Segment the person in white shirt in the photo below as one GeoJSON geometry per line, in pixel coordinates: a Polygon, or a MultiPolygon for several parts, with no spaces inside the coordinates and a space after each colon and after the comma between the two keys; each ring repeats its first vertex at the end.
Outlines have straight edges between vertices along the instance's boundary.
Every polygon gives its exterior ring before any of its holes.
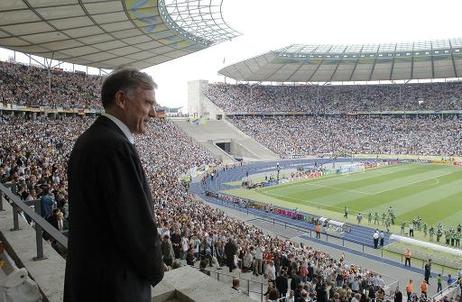
{"type": "Polygon", "coordinates": [[[246,249],[244,253],[243,259],[242,262],[242,272],[247,272],[250,268],[251,270],[253,260],[253,256],[252,255],[248,249],[246,249]]]}
{"type": "Polygon", "coordinates": [[[377,249],[378,247],[379,239],[379,235],[380,237],[378,229],[374,232],[373,236],[374,248],[377,249]]]}
{"type": "Polygon", "coordinates": [[[293,299],[295,299],[294,294],[294,292],[295,291],[291,290],[290,289],[288,297],[286,297],[286,301],[288,302],[292,302],[296,301],[293,299]]]}
{"type": "Polygon", "coordinates": [[[358,293],[360,288],[360,283],[359,278],[357,275],[353,280],[351,284],[351,288],[353,292],[358,293]]]}
{"type": "Polygon", "coordinates": [[[274,282],[276,278],[276,274],[274,264],[272,260],[269,260],[266,269],[266,273],[268,280],[268,282],[274,282]]]}
{"type": "Polygon", "coordinates": [[[351,300],[351,302],[359,302],[360,300],[361,295],[358,293],[356,293],[351,300]]]}
{"type": "Polygon", "coordinates": [[[189,241],[187,237],[185,236],[183,236],[182,239],[182,249],[183,251],[182,255],[182,259],[185,259],[188,251],[189,249],[189,241]]]}
{"type": "Polygon", "coordinates": [[[385,288],[385,284],[386,285],[384,280],[380,274],[377,278],[377,285],[381,288],[385,288]]]}
{"type": "Polygon", "coordinates": [[[256,249],[255,247],[254,257],[255,261],[254,274],[258,276],[258,275],[262,274],[262,267],[263,251],[262,247],[258,246],[260,245],[258,243],[256,249]]]}

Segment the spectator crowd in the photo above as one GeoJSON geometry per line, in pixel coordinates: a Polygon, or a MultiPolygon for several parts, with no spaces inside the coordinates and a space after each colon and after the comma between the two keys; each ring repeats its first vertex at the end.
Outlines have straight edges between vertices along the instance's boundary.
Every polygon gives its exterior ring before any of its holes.
{"type": "MultiPolygon", "coordinates": [[[[162,242],[163,262],[173,268],[183,261],[190,265],[200,264],[202,271],[211,266],[262,275],[268,282],[267,298],[272,301],[288,296],[292,301],[347,302],[385,301],[387,287],[384,280],[379,274],[346,261],[343,256],[336,259],[321,251],[264,233],[261,229],[244,223],[205,203],[190,193],[179,177],[193,167],[215,166],[218,174],[219,164],[210,153],[197,144],[169,120],[156,119],[150,121],[147,134],[135,138],[135,146],[139,152],[151,189],[162,242]]],[[[235,117],[231,120],[242,130],[284,157],[335,152],[422,154],[437,154],[454,155],[460,153],[461,124],[459,119],[368,117],[279,116],[275,117],[235,117]]],[[[11,184],[22,200],[40,200],[43,217],[60,230],[66,230],[67,208],[67,162],[74,140],[94,122],[94,116],[53,117],[0,114],[0,182],[11,184]]],[[[283,87],[211,85],[206,93],[212,100],[227,111],[323,111],[328,112],[422,108],[460,109],[460,83],[444,83],[434,88],[413,86],[329,87],[321,93],[318,87],[283,87]]],[[[44,69],[16,64],[0,62],[0,103],[35,106],[84,107],[100,108],[98,100],[101,78],[83,74],[44,69]]]]}
{"type": "Polygon", "coordinates": [[[210,84],[204,93],[209,99],[226,112],[260,113],[265,112],[299,112],[322,113],[334,113],[382,111],[456,110],[462,110],[462,82],[445,82],[443,83],[428,83],[381,85],[310,85],[288,86],[252,85],[243,84],[233,85],[220,83],[216,84],[210,84]]]}
{"type": "Polygon", "coordinates": [[[68,72],[56,68],[48,70],[40,67],[24,65],[17,63],[6,62],[0,61],[0,104],[9,104],[33,106],[45,106],[54,108],[58,107],[69,108],[87,108],[102,109],[99,98],[102,82],[102,77],[87,74],[83,72],[68,72]]]}
{"type": "MultiPolygon", "coordinates": [[[[24,199],[36,199],[48,194],[57,205],[63,205],[61,209],[66,217],[65,205],[67,200],[67,180],[66,167],[68,158],[74,142],[79,135],[85,131],[95,118],[85,116],[63,117],[54,119],[45,117],[30,119],[20,116],[0,116],[0,180],[3,184],[10,182],[15,184],[17,193],[24,199]]],[[[157,201],[165,203],[186,193],[182,184],[178,179],[181,174],[194,167],[217,163],[210,154],[195,143],[170,121],[157,119],[150,122],[147,136],[138,137],[136,144],[139,151],[153,190],[154,197],[157,201]]],[[[51,209],[46,208],[45,218],[51,213],[51,209]]],[[[54,203],[44,202],[51,207],[54,203]]]]}
{"type": "Polygon", "coordinates": [[[458,143],[462,138],[462,119],[455,117],[425,117],[405,118],[388,116],[376,117],[360,115],[352,116],[229,116],[230,120],[241,130],[284,158],[299,156],[327,154],[349,154],[353,153],[376,154],[401,154],[455,156],[462,154],[462,146],[458,143]]]}
{"type": "MultiPolygon", "coordinates": [[[[252,271],[257,275],[264,275],[269,282],[268,297],[276,292],[279,298],[291,292],[298,301],[307,301],[308,297],[322,301],[332,298],[348,301],[357,294],[383,300],[385,283],[380,276],[356,265],[348,264],[343,259],[334,259],[327,254],[302,245],[296,246],[291,242],[263,233],[261,229],[245,224],[206,204],[187,192],[186,188],[179,180],[178,176],[193,166],[208,164],[217,164],[211,156],[187,137],[171,122],[163,120],[150,121],[149,130],[146,136],[136,138],[136,145],[140,153],[153,193],[159,229],[162,239],[163,262],[174,268],[181,258],[191,265],[199,261],[204,266],[227,266],[231,271],[238,267],[243,271],[252,271]]],[[[47,209],[41,214],[60,229],[66,229],[67,201],[66,162],[75,139],[93,122],[94,118],[81,116],[65,117],[54,119],[43,117],[29,120],[24,117],[2,116],[0,120],[0,175],[2,183],[12,183],[18,195],[25,200],[40,199],[47,209]]]]}

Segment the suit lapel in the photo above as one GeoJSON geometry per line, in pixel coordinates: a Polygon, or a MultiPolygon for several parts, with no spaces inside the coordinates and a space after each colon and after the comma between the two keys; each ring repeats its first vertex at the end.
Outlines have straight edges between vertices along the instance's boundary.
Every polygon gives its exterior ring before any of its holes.
{"type": "Polygon", "coordinates": [[[149,200],[149,206],[151,207],[151,211],[153,210],[152,205],[153,202],[150,190],[144,170],[136,148],[133,144],[130,143],[130,147],[135,155],[135,163],[137,166],[138,170],[140,174],[140,178],[142,181],[142,185],[145,193],[149,200]]]}
{"type": "Polygon", "coordinates": [[[118,133],[130,147],[134,155],[135,164],[139,172],[139,176],[142,182],[143,189],[149,201],[148,203],[151,209],[151,213],[153,210],[153,202],[151,193],[146,177],[144,170],[141,163],[139,155],[136,148],[128,139],[123,132],[113,121],[108,118],[104,116],[100,116],[95,122],[95,124],[108,126],[118,133]]]}

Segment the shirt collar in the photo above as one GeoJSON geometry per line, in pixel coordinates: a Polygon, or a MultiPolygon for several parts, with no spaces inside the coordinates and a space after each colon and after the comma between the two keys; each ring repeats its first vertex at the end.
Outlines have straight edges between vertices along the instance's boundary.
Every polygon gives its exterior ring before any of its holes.
{"type": "Polygon", "coordinates": [[[120,120],[112,115],[106,112],[103,112],[101,115],[108,118],[116,124],[124,134],[130,142],[132,144],[134,144],[135,140],[133,135],[130,131],[128,127],[120,120]]]}

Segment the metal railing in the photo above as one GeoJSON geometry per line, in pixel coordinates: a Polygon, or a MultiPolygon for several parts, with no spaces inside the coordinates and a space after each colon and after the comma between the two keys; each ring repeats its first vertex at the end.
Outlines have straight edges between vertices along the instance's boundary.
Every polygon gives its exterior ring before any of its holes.
{"type": "Polygon", "coordinates": [[[453,283],[445,287],[440,291],[431,297],[430,301],[436,301],[440,300],[445,296],[449,298],[455,297],[459,292],[460,289],[462,289],[459,285],[458,279],[457,281],[456,279],[453,283]]]}
{"type": "Polygon", "coordinates": [[[396,280],[391,283],[386,285],[385,290],[384,288],[385,294],[385,296],[390,299],[388,300],[393,300],[394,298],[395,292],[398,287],[399,289],[399,280],[396,280]]]}
{"type": "Polygon", "coordinates": [[[41,209],[40,200],[35,200],[24,202],[15,194],[11,190],[13,185],[0,184],[0,211],[4,211],[4,200],[12,206],[13,225],[10,231],[20,231],[19,222],[19,218],[21,211],[29,220],[34,222],[34,226],[36,235],[36,256],[33,260],[40,260],[47,259],[43,252],[43,232],[45,232],[67,251],[68,241],[67,237],[53,226],[40,215],[41,209]],[[34,205],[34,209],[30,208],[34,205]]]}
{"type": "MultiPolygon", "coordinates": [[[[365,244],[361,241],[357,241],[351,238],[347,239],[341,236],[330,234],[323,231],[319,239],[328,242],[360,252],[392,261],[404,264],[404,258],[403,254],[382,248],[377,249],[373,248],[372,244],[365,244]],[[396,257],[386,256],[387,253],[396,255],[396,257]]],[[[289,218],[276,218],[272,215],[261,210],[254,208],[245,207],[232,201],[224,200],[216,197],[213,199],[220,201],[222,205],[228,207],[236,209],[244,213],[257,216],[258,219],[274,224],[282,225],[286,228],[301,232],[311,238],[315,238],[315,231],[311,228],[303,228],[292,224],[288,222],[289,218]],[[254,213],[258,210],[258,214],[254,213]]],[[[458,267],[451,266],[439,262],[432,259],[433,267],[438,266],[442,275],[449,272],[458,270],[458,267]]],[[[425,264],[428,259],[424,259],[414,256],[413,257],[413,263],[419,262],[422,265],[413,265],[414,268],[424,269],[425,264]]]]}
{"type": "MultiPolygon", "coordinates": [[[[210,273],[210,277],[214,277],[218,281],[225,282],[224,278],[229,278],[229,285],[231,285],[234,278],[239,279],[241,292],[245,294],[250,297],[252,293],[260,297],[261,302],[265,301],[264,290],[266,284],[267,287],[267,280],[262,281],[250,279],[244,276],[239,272],[235,274],[231,273],[227,273],[224,271],[219,270],[205,269],[210,273]]],[[[228,267],[224,267],[225,269],[228,267]]]]}
{"type": "MultiPolygon", "coordinates": [[[[331,242],[338,245],[341,239],[341,246],[351,248],[351,246],[346,246],[350,243],[354,244],[361,247],[361,252],[366,253],[367,249],[372,249],[375,251],[380,251],[380,257],[384,259],[384,249],[374,249],[369,245],[367,245],[361,242],[350,239],[346,239],[340,236],[333,235],[325,232],[321,232],[321,238],[318,239],[323,240],[324,238],[327,242],[331,242]],[[337,242],[332,241],[337,239],[337,242]]],[[[258,215],[256,219],[264,221],[269,223],[276,224],[283,226],[287,229],[287,228],[298,231],[298,232],[302,232],[312,238],[316,235],[314,229],[304,228],[292,225],[283,218],[278,219],[266,212],[266,217],[258,215]]],[[[386,279],[385,292],[385,296],[392,298],[394,294],[396,287],[399,287],[399,281],[392,277],[382,274],[378,274],[386,279]]],[[[216,198],[214,199],[221,201],[222,205],[226,206],[230,206],[243,212],[247,214],[254,214],[254,211],[259,209],[244,207],[242,205],[229,201],[216,198]]],[[[402,259],[400,263],[405,263],[402,259]]]]}

